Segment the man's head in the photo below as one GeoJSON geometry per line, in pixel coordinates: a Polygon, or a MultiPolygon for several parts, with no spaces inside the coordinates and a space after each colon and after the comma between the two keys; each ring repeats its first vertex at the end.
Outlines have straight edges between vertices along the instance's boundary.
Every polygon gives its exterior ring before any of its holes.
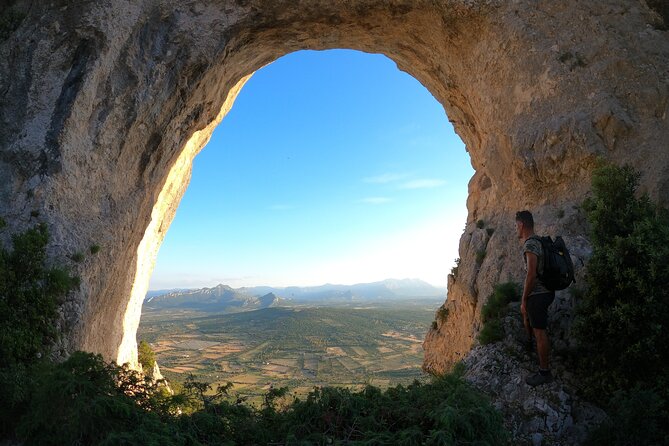
{"type": "Polygon", "coordinates": [[[517,234],[519,239],[524,240],[534,233],[534,222],[532,214],[528,210],[524,210],[516,213],[516,218],[515,216],[517,234]]]}

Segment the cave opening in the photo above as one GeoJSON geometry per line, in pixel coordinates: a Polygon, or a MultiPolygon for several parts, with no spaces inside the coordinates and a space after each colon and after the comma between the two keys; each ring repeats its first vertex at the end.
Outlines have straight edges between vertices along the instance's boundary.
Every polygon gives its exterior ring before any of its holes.
{"type": "Polygon", "coordinates": [[[466,216],[467,182],[473,173],[464,145],[448,121],[443,108],[417,80],[401,70],[386,56],[350,50],[302,51],[288,54],[252,75],[204,149],[194,158],[192,179],[162,245],[144,303],[137,341],[146,340],[156,349],[163,373],[177,381],[192,373],[210,382],[225,377],[248,389],[268,380],[311,388],[315,383],[353,385],[374,379],[382,385],[409,382],[420,375],[423,338],[446,294],[447,276],[458,254],[458,243],[466,216]],[[360,331],[368,318],[376,329],[360,331]]]}

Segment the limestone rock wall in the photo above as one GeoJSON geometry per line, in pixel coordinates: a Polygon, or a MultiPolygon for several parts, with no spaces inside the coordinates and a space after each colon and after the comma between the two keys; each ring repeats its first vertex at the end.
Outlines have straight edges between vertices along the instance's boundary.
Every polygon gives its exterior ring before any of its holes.
{"type": "Polygon", "coordinates": [[[81,289],[61,307],[62,342],[54,351],[61,356],[75,349],[93,350],[119,362],[136,361],[134,341],[141,301],[160,244],[190,177],[190,164],[228,108],[247,75],[287,53],[302,49],[349,48],[385,54],[425,85],[442,105],[465,143],[476,172],[469,185],[468,216],[460,247],[461,266],[448,294],[449,317],[426,337],[426,369],[442,371],[470,349],[478,327],[480,307],[496,282],[519,276],[520,262],[513,234],[513,213],[522,207],[535,211],[541,232],[561,233],[583,245],[580,255],[587,259],[587,243],[577,206],[587,192],[589,173],[598,158],[630,163],[643,172],[643,188],[665,204],[669,199],[669,160],[663,145],[669,135],[666,116],[669,99],[669,41],[661,15],[641,0],[562,1],[538,0],[351,0],[336,2],[325,0],[159,0],[39,1],[16,0],[0,14],[17,13],[0,35],[0,214],[10,223],[2,238],[38,220],[48,222],[52,237],[48,255],[56,263],[98,244],[100,252],[72,265],[82,279],[81,289]],[[482,262],[475,261],[480,250],[486,250],[482,262]]]}

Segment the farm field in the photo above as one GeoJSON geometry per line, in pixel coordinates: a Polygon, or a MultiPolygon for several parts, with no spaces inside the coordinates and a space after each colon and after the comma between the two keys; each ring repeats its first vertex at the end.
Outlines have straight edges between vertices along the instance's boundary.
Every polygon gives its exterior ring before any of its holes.
{"type": "Polygon", "coordinates": [[[433,318],[436,305],[402,305],[395,303],[377,307],[275,307],[233,314],[205,314],[181,310],[143,313],[137,339],[148,341],[154,349],[162,374],[172,382],[182,382],[192,373],[197,380],[217,384],[234,383],[233,391],[254,401],[270,387],[289,387],[291,394],[304,395],[316,386],[344,386],[357,388],[369,383],[382,388],[401,383],[406,384],[425,377],[420,368],[423,358],[422,341],[433,318]]]}

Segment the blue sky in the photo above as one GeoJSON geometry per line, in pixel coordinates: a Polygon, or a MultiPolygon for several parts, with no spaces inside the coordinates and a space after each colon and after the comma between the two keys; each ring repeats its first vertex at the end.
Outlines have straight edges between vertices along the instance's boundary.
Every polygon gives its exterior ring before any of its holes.
{"type": "Polygon", "coordinates": [[[457,253],[457,244],[465,224],[467,184],[473,172],[463,144],[454,132],[442,107],[416,79],[401,71],[385,56],[346,50],[320,51],[300,51],[283,57],[255,73],[241,91],[232,108],[194,162],[192,179],[161,247],[150,284],[151,289],[210,286],[222,283],[234,286],[348,284],[393,278],[419,278],[443,287],[457,253]]]}

